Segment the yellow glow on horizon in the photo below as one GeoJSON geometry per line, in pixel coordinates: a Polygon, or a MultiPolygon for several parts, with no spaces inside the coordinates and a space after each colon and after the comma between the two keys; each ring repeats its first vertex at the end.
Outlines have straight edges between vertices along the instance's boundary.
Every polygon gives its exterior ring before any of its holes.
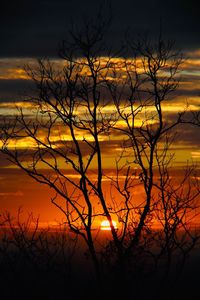
{"type": "Polygon", "coordinates": [[[12,67],[14,68],[9,68],[6,70],[7,72],[3,74],[0,74],[0,79],[8,80],[11,79],[9,80],[19,79],[24,80],[28,80],[30,79],[26,73],[24,69],[18,68],[16,68],[12,67]]]}
{"type": "MultiPolygon", "coordinates": [[[[23,58],[16,57],[14,58],[7,58],[5,57],[0,59],[1,68],[0,73],[0,79],[28,79],[26,73],[23,68],[23,66],[28,64],[34,67],[37,65],[37,60],[31,57],[23,58]]],[[[95,59],[94,63],[97,68],[102,68],[102,66],[109,68],[115,65],[115,71],[125,72],[127,67],[129,68],[135,61],[133,58],[129,57],[125,58],[119,57],[112,57],[100,56],[95,59]]],[[[200,63],[200,49],[195,49],[186,53],[186,57],[188,57],[181,66],[181,73],[183,69],[183,73],[188,72],[193,73],[193,70],[199,71],[200,63]]],[[[62,59],[51,59],[51,63],[52,62],[56,70],[60,70],[67,65],[66,61],[62,59]]],[[[138,70],[142,69],[142,61],[140,57],[138,57],[136,63],[137,61],[137,66],[138,70]]],[[[76,61],[80,63],[85,61],[86,59],[80,58],[76,61]]],[[[87,68],[83,68],[82,72],[87,74],[87,68]]]]}
{"type": "MultiPolygon", "coordinates": [[[[27,138],[22,138],[18,140],[12,139],[10,139],[8,145],[6,146],[10,149],[22,149],[35,148],[37,145],[35,141],[30,137],[25,137],[27,138]]],[[[0,141],[0,147],[4,146],[3,145],[2,141],[0,141]]]]}
{"type": "Polygon", "coordinates": [[[0,109],[3,108],[12,108],[10,109],[19,108],[34,108],[34,107],[33,103],[26,101],[27,102],[23,101],[17,101],[13,102],[4,102],[0,103],[0,109]]]}
{"type": "Polygon", "coordinates": [[[192,158],[199,159],[200,159],[200,151],[192,151],[191,154],[192,158]]]}
{"type": "MultiPolygon", "coordinates": [[[[122,58],[118,57],[110,58],[105,56],[101,56],[94,59],[94,64],[97,69],[100,68],[103,76],[110,80],[126,80],[126,76],[127,68],[131,70],[132,65],[136,62],[139,73],[142,66],[141,57],[135,61],[131,58],[122,58]],[[116,75],[112,72],[113,65],[116,75]]],[[[179,83],[184,90],[195,90],[194,87],[198,87],[200,80],[200,48],[189,53],[190,58],[185,61],[181,67],[180,73],[185,79],[179,83]],[[195,80],[190,78],[189,74],[195,76],[195,80]]],[[[32,58],[0,58],[1,67],[0,74],[0,79],[29,79],[22,66],[29,63],[33,68],[37,66],[36,60],[32,58]]],[[[162,108],[164,117],[164,122],[168,122],[168,116],[185,110],[198,111],[199,107],[200,96],[190,96],[188,102],[188,106],[184,95],[178,95],[173,101],[169,100],[162,104],[162,108]]],[[[113,163],[110,158],[114,160],[121,150],[120,143],[121,135],[113,132],[109,136],[103,133],[99,137],[105,167],[111,167],[113,163]],[[112,151],[109,151],[110,147],[104,148],[104,144],[112,142],[112,151]]],[[[62,125],[55,123],[55,127],[52,127],[48,142],[46,132],[42,127],[38,133],[38,138],[45,144],[52,143],[52,148],[64,147],[69,142],[69,148],[73,142],[68,130],[62,125]]],[[[34,105],[30,102],[25,102],[19,101],[13,102],[4,102],[0,103],[0,109],[1,115],[14,115],[17,111],[15,107],[24,108],[24,115],[29,114],[30,120],[34,119],[36,111],[34,105]]],[[[186,160],[195,159],[199,160],[199,152],[195,151],[194,145],[182,145],[180,140],[180,144],[175,142],[173,151],[177,157],[174,162],[185,164],[186,160]]],[[[155,107],[153,105],[146,108],[144,106],[134,119],[134,126],[137,127],[152,125],[152,129],[157,122],[156,117],[154,118],[155,107]],[[143,117],[147,114],[147,120],[143,117]]],[[[115,106],[110,103],[101,107],[99,111],[99,120],[108,119],[117,127],[125,128],[126,124],[122,119],[115,120],[117,111],[115,106]]],[[[9,141],[9,148],[26,149],[36,149],[38,146],[36,142],[29,137],[9,141]]],[[[83,150],[83,155],[87,155],[87,146],[84,139],[91,143],[94,141],[94,137],[90,134],[77,129],[75,131],[76,138],[83,150]]],[[[57,59],[51,61],[56,70],[61,70],[68,65],[65,60],[57,59]]],[[[77,119],[83,119],[87,115],[84,107],[78,106],[73,113],[77,115],[77,119]]],[[[125,114],[129,114],[131,110],[126,104],[126,99],[122,99],[122,106],[121,110],[125,114]]],[[[86,64],[80,71],[82,75],[90,75],[89,67],[86,64]]],[[[76,61],[85,63],[85,60],[81,58],[76,61]]],[[[41,149],[46,146],[39,145],[41,149]]],[[[43,115],[44,124],[46,119],[43,115]]],[[[137,101],[134,106],[137,108],[137,101]]],[[[89,116],[86,120],[89,122],[89,116]]],[[[95,168],[96,162],[93,163],[95,168]]],[[[46,108],[49,108],[47,104],[46,108]]],[[[131,125],[131,115],[130,120],[131,125]]],[[[0,146],[2,146],[1,141],[0,146]]]]}

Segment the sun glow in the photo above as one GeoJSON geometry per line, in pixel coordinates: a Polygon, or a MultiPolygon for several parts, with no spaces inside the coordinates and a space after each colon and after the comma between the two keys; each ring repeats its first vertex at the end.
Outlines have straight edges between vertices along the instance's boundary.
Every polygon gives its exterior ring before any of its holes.
{"type": "MultiPolygon", "coordinates": [[[[101,223],[100,229],[103,230],[111,230],[110,224],[108,220],[103,220],[101,223]]],[[[112,221],[112,223],[115,229],[117,229],[117,225],[116,221],[112,221]]]]}

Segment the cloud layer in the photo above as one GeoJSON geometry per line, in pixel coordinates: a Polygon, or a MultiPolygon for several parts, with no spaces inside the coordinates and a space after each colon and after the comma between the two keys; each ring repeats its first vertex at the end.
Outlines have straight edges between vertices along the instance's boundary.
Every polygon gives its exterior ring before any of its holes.
{"type": "MultiPolygon", "coordinates": [[[[0,52],[0,57],[47,56],[56,56],[59,42],[66,37],[66,33],[72,20],[76,25],[80,26],[80,20],[84,17],[86,19],[95,15],[99,7],[101,2],[97,1],[87,0],[83,1],[79,0],[72,1],[58,0],[43,1],[35,0],[27,1],[22,0],[15,2],[3,1],[0,13],[0,33],[2,41],[0,52]]],[[[154,34],[158,33],[161,20],[164,33],[169,37],[176,40],[178,45],[184,48],[200,48],[199,36],[200,26],[198,11],[198,0],[155,0],[151,1],[147,0],[139,1],[123,0],[125,1],[115,0],[110,0],[113,18],[112,23],[112,31],[107,39],[112,43],[118,45],[121,41],[122,34],[128,28],[135,34],[148,31],[154,34]]],[[[104,10],[106,15],[109,6],[105,6],[104,10]]]]}

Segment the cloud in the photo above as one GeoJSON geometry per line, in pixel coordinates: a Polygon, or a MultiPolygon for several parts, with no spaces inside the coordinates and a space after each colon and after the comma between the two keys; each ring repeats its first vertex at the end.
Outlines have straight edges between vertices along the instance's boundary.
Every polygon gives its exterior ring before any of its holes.
{"type": "Polygon", "coordinates": [[[31,81],[19,79],[0,79],[0,87],[1,91],[0,96],[0,102],[11,102],[22,101],[25,96],[25,95],[29,94],[29,96],[32,96],[33,94],[33,90],[32,92],[33,85],[31,81]]]}
{"type": "Polygon", "coordinates": [[[200,159],[200,151],[192,151],[191,154],[194,159],[200,159]]]}
{"type": "MultiPolygon", "coordinates": [[[[22,0],[18,1],[3,1],[0,14],[0,33],[2,40],[0,51],[0,56],[4,57],[29,56],[56,56],[59,41],[65,38],[69,25],[71,19],[74,19],[75,24],[80,25],[80,21],[83,16],[86,18],[93,16],[97,11],[99,7],[99,1],[85,0],[68,0],[51,0],[47,1],[31,0],[29,1],[22,0]]],[[[200,26],[198,12],[198,4],[197,0],[167,0],[155,0],[151,1],[147,0],[139,1],[123,0],[110,0],[112,6],[113,20],[113,28],[111,33],[108,37],[111,43],[117,45],[121,43],[122,35],[125,29],[130,28],[135,33],[140,33],[148,30],[149,32],[158,33],[160,22],[162,19],[163,30],[166,35],[176,40],[178,45],[183,47],[196,48],[200,46],[199,37],[200,26]]]]}

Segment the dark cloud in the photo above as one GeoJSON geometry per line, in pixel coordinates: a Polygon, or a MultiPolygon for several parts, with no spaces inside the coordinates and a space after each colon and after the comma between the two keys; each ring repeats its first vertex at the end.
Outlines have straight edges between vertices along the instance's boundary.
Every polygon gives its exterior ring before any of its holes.
{"type": "MultiPolygon", "coordinates": [[[[59,41],[63,39],[72,18],[75,24],[80,24],[80,19],[84,16],[89,17],[94,16],[99,6],[100,1],[84,0],[55,0],[42,1],[36,0],[32,1],[19,0],[21,1],[4,1],[1,4],[0,19],[0,32],[1,40],[0,57],[27,56],[56,56],[59,41]]],[[[128,0],[111,0],[113,15],[113,30],[110,36],[110,41],[118,43],[121,39],[120,34],[127,28],[131,28],[134,33],[141,32],[148,30],[153,33],[158,32],[159,25],[161,20],[164,32],[170,37],[176,40],[178,45],[182,47],[192,48],[200,46],[199,31],[200,33],[200,25],[198,13],[198,0],[155,0],[151,1],[147,0],[140,1],[128,0]]]]}
{"type": "Polygon", "coordinates": [[[173,100],[177,97],[174,96],[182,96],[182,99],[179,99],[184,101],[185,100],[189,97],[195,97],[200,96],[200,89],[198,88],[193,89],[189,89],[179,88],[176,92],[172,93],[169,99],[172,100],[173,100]]]}
{"type": "Polygon", "coordinates": [[[0,79],[0,91],[1,89],[0,98],[0,103],[3,102],[14,102],[22,100],[27,93],[28,93],[30,97],[33,93],[33,82],[32,84],[31,80],[13,79],[0,79]]]}

